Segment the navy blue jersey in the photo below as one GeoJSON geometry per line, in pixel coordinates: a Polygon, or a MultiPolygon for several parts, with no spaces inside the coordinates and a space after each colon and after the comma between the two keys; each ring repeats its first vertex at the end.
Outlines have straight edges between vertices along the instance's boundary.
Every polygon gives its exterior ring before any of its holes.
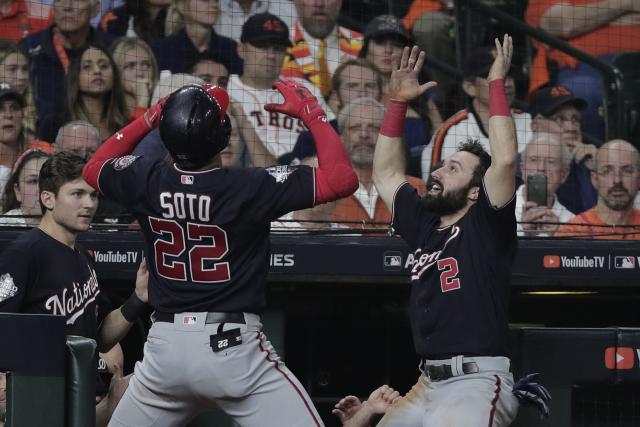
{"type": "Polygon", "coordinates": [[[111,309],[107,300],[102,298],[94,269],[85,250],[78,243],[73,250],[36,227],[24,233],[10,244],[0,256],[0,312],[61,315],[66,317],[66,333],[97,339],[98,326],[111,309]]]}
{"type": "Polygon", "coordinates": [[[108,161],[101,169],[98,181],[101,192],[130,209],[139,222],[144,234],[150,269],[149,293],[150,303],[155,309],[164,312],[205,311],[261,313],[265,306],[265,286],[269,263],[270,242],[269,235],[271,221],[290,211],[312,207],[315,199],[314,169],[306,166],[294,168],[283,166],[266,169],[259,168],[241,169],[214,169],[200,172],[182,171],[162,160],[148,160],[143,157],[127,156],[108,161]]]}
{"type": "Polygon", "coordinates": [[[412,282],[410,309],[413,338],[417,353],[423,357],[431,359],[446,359],[457,355],[476,356],[508,356],[508,310],[511,269],[517,246],[515,210],[515,197],[500,209],[492,207],[484,189],[480,190],[478,200],[456,224],[441,228],[439,216],[425,209],[420,198],[412,186],[406,183],[398,188],[394,197],[393,226],[408,244],[413,253],[412,282]]]}

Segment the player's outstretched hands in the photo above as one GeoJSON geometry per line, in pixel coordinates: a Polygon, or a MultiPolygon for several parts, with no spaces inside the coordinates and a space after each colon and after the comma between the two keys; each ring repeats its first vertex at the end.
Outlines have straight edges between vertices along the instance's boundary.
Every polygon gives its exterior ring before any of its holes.
{"type": "Polygon", "coordinates": [[[520,379],[515,383],[512,389],[512,393],[516,396],[520,403],[526,406],[533,406],[537,408],[540,414],[541,419],[548,417],[550,412],[549,405],[552,399],[550,394],[547,389],[536,381],[540,375],[539,373],[531,373],[520,379]]]}
{"type": "Polygon", "coordinates": [[[273,88],[279,91],[284,96],[284,103],[280,104],[268,104],[264,106],[264,109],[271,112],[277,112],[286,114],[293,117],[302,119],[307,126],[316,119],[326,122],[326,114],[318,102],[315,96],[302,84],[290,80],[282,79],[273,84],[273,88]]]}
{"type": "Polygon", "coordinates": [[[389,99],[408,102],[416,98],[437,85],[437,83],[432,81],[420,85],[418,77],[426,56],[425,52],[420,50],[418,46],[413,46],[413,48],[405,47],[400,58],[395,55],[391,58],[394,65],[389,84],[389,99]]]}
{"type": "Polygon", "coordinates": [[[340,420],[343,425],[356,414],[362,407],[362,403],[356,396],[350,395],[341,399],[334,407],[332,414],[336,415],[340,420]]]}
{"type": "Polygon", "coordinates": [[[146,258],[144,256],[141,262],[137,271],[136,279],[135,292],[138,298],[145,303],[148,303],[148,288],[149,272],[147,266],[146,258]]]}
{"type": "Polygon", "coordinates": [[[495,37],[496,56],[489,72],[487,79],[489,82],[494,80],[506,78],[510,69],[513,51],[513,42],[511,36],[505,33],[502,44],[499,39],[495,37]]]}
{"type": "Polygon", "coordinates": [[[400,393],[387,385],[383,385],[377,389],[372,392],[369,397],[365,404],[371,407],[372,411],[376,414],[384,414],[388,409],[391,406],[398,400],[400,399],[400,393]]]}

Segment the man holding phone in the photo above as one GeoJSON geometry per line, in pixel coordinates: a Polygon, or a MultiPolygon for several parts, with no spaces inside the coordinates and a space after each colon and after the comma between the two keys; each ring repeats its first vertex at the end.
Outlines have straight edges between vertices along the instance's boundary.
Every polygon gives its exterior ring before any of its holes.
{"type": "Polygon", "coordinates": [[[518,188],[516,195],[516,216],[518,223],[518,236],[551,236],[558,228],[560,223],[566,223],[573,217],[572,213],[557,200],[556,192],[569,175],[572,156],[567,146],[563,144],[557,135],[549,133],[534,133],[531,140],[527,145],[522,155],[522,176],[525,183],[518,188]]]}

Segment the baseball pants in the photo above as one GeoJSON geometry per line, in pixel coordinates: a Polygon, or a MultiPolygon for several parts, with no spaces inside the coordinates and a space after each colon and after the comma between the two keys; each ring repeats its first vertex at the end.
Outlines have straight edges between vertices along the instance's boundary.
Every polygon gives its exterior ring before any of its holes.
{"type": "MultiPolygon", "coordinates": [[[[472,374],[463,374],[441,381],[432,381],[423,373],[410,391],[389,409],[378,425],[386,427],[430,427],[434,426],[477,427],[497,427],[508,426],[516,417],[519,404],[512,392],[513,378],[509,370],[509,359],[504,357],[463,357],[464,363],[475,362],[480,371],[472,374]]],[[[426,361],[426,364],[442,365],[455,363],[454,359],[426,361]]]]}
{"type": "Polygon", "coordinates": [[[217,406],[229,415],[242,427],[264,426],[319,427],[323,424],[308,395],[300,383],[280,360],[272,346],[261,331],[262,327],[259,316],[244,312],[245,324],[225,323],[221,331],[226,332],[239,327],[243,343],[217,352],[212,351],[210,335],[220,333],[218,323],[205,324],[206,313],[181,313],[175,315],[175,322],[154,322],[149,332],[142,362],[137,362],[129,386],[112,417],[109,427],[183,426],[202,412],[217,406]]]}

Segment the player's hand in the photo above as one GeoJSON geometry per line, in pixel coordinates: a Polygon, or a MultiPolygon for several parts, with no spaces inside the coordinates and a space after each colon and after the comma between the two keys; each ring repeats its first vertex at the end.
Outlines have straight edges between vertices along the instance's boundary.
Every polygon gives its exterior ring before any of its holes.
{"type": "Polygon", "coordinates": [[[326,122],[326,114],[318,102],[315,96],[302,84],[290,80],[282,79],[273,84],[273,88],[279,91],[283,96],[285,101],[281,104],[268,104],[263,107],[266,111],[283,113],[293,117],[302,119],[307,128],[316,119],[326,122]]]}
{"type": "Polygon", "coordinates": [[[202,87],[204,89],[216,100],[221,108],[221,118],[223,118],[227,111],[229,104],[229,96],[227,91],[222,87],[214,85],[208,84],[203,84],[202,87]]]}
{"type": "Polygon", "coordinates": [[[495,40],[496,52],[496,56],[487,77],[487,81],[492,82],[490,81],[506,78],[510,69],[513,51],[513,42],[511,36],[505,33],[502,44],[497,37],[495,40]]]}
{"type": "Polygon", "coordinates": [[[391,406],[398,400],[400,399],[400,393],[387,385],[383,385],[377,389],[372,392],[368,399],[364,404],[370,407],[373,413],[378,414],[384,414],[388,409],[391,406]]]}
{"type": "Polygon", "coordinates": [[[334,407],[332,414],[336,415],[340,420],[343,425],[356,414],[362,407],[362,402],[355,396],[350,395],[341,399],[334,407]]]}
{"type": "Polygon", "coordinates": [[[162,115],[162,110],[169,96],[167,96],[162,98],[154,105],[149,108],[144,114],[144,119],[147,125],[150,129],[154,129],[159,125],[160,119],[162,115]]]}
{"type": "Polygon", "coordinates": [[[418,79],[419,73],[424,63],[425,56],[425,52],[420,50],[418,46],[413,46],[413,48],[405,47],[400,59],[395,55],[392,56],[392,62],[394,65],[390,79],[388,93],[389,99],[408,102],[418,97],[430,89],[436,86],[436,82],[430,82],[420,85],[418,79]]]}
{"type": "Polygon", "coordinates": [[[136,295],[139,299],[145,303],[148,303],[148,290],[149,272],[147,266],[146,258],[144,256],[141,262],[137,271],[136,280],[135,291],[136,295]]]}
{"type": "Polygon", "coordinates": [[[552,398],[547,389],[536,381],[540,374],[538,373],[533,373],[527,375],[516,382],[512,388],[512,392],[522,405],[529,406],[533,406],[538,409],[541,419],[549,416],[550,412],[549,405],[552,398]]]}

